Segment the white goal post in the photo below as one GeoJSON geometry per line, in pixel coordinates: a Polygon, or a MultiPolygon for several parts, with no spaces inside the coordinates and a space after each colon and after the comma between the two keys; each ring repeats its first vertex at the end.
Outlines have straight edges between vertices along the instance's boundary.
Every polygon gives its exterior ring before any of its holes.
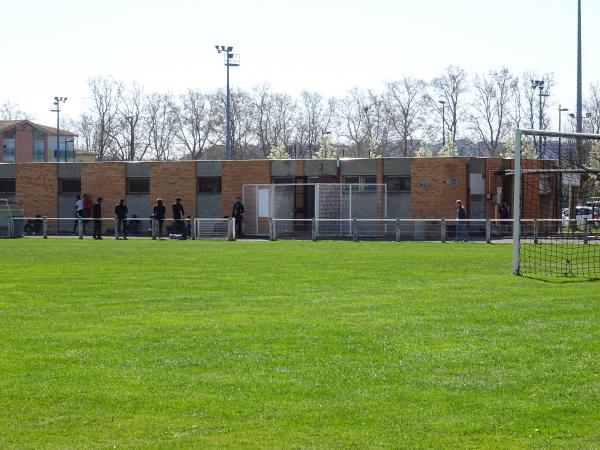
{"type": "Polygon", "coordinates": [[[514,164],[512,169],[505,171],[506,175],[513,176],[513,247],[512,270],[514,275],[524,275],[600,279],[600,203],[597,199],[600,195],[600,135],[590,134],[516,129],[514,144],[514,164]]]}

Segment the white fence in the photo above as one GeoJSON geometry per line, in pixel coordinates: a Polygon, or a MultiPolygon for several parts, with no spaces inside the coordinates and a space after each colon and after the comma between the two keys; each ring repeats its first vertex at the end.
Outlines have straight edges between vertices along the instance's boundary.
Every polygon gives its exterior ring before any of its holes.
{"type": "MultiPolygon", "coordinates": [[[[458,240],[490,242],[512,239],[513,219],[475,219],[460,220],[452,219],[278,219],[268,218],[266,238],[273,240],[284,239],[331,240],[434,241],[441,242],[458,240]]],[[[156,220],[148,218],[130,218],[125,220],[122,229],[117,219],[105,218],[100,220],[88,219],[33,217],[14,217],[5,223],[3,237],[69,237],[81,239],[94,236],[94,228],[100,231],[102,237],[165,239],[209,239],[236,240],[234,218],[194,219],[177,220],[165,219],[161,224],[156,220]]],[[[520,223],[521,235],[535,243],[540,243],[560,235],[589,244],[600,243],[600,224],[595,221],[573,224],[560,220],[538,219],[522,219],[520,223]]]]}

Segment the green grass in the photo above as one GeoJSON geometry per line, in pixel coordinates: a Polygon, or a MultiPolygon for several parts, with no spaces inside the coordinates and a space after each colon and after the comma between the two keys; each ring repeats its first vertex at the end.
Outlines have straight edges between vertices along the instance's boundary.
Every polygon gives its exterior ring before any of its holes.
{"type": "Polygon", "coordinates": [[[451,448],[600,448],[600,285],[596,282],[551,282],[511,276],[509,245],[318,242],[79,241],[74,239],[0,241],[0,448],[243,448],[451,448]]]}

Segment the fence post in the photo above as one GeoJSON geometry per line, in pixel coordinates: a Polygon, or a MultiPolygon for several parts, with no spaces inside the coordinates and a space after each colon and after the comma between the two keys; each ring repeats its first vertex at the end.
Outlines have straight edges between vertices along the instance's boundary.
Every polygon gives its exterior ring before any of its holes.
{"type": "Polygon", "coordinates": [[[229,240],[232,241],[236,241],[235,223],[235,219],[234,217],[230,217],[228,221],[228,230],[229,240]]]}
{"type": "Polygon", "coordinates": [[[316,220],[313,216],[312,221],[312,240],[315,241],[317,240],[316,220]]]}
{"type": "Polygon", "coordinates": [[[275,241],[276,240],[275,229],[275,225],[274,221],[272,217],[269,217],[269,237],[271,241],[275,241]]]}
{"type": "Polygon", "coordinates": [[[401,238],[400,219],[396,217],[395,226],[396,242],[399,242],[401,238]]]}
{"type": "Polygon", "coordinates": [[[151,221],[151,230],[152,240],[156,240],[156,219],[152,218],[151,221]]]}
{"type": "Polygon", "coordinates": [[[589,219],[585,218],[583,220],[584,233],[583,238],[583,242],[584,244],[588,244],[589,239],[588,232],[588,220],[589,219]]]}
{"type": "Polygon", "coordinates": [[[538,244],[538,220],[537,217],[534,221],[533,225],[534,225],[533,229],[534,239],[534,244],[538,244]]]}
{"type": "Polygon", "coordinates": [[[354,242],[358,242],[358,231],[357,222],[356,218],[353,218],[352,221],[352,230],[353,238],[354,242]]]}
{"type": "Polygon", "coordinates": [[[46,239],[48,238],[48,230],[47,217],[45,216],[43,216],[43,238],[46,239]]]}
{"type": "Polygon", "coordinates": [[[118,226],[118,220],[116,217],[114,220],[114,233],[115,239],[119,239],[118,226]]]}
{"type": "Polygon", "coordinates": [[[486,220],[486,243],[491,243],[491,221],[488,217],[486,220]]]}
{"type": "Polygon", "coordinates": [[[8,234],[9,238],[14,238],[15,236],[15,232],[14,219],[11,218],[8,222],[8,234]]]}
{"type": "Polygon", "coordinates": [[[445,218],[441,218],[440,223],[440,228],[441,242],[444,243],[446,242],[447,238],[447,233],[446,220],[445,218]]]}
{"type": "Polygon", "coordinates": [[[196,218],[192,218],[188,219],[191,221],[191,234],[190,238],[193,240],[197,239],[196,238],[196,218]]]}
{"type": "Polygon", "coordinates": [[[78,219],[78,231],[79,239],[83,239],[84,235],[83,230],[83,221],[82,217],[79,216],[78,219]]]}

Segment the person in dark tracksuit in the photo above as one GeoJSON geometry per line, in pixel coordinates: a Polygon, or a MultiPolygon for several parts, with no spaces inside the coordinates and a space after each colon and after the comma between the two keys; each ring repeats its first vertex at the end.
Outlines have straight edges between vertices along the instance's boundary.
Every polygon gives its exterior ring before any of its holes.
{"type": "Polygon", "coordinates": [[[176,198],[176,202],[172,206],[172,210],[175,228],[178,232],[182,234],[182,238],[186,240],[186,231],[184,221],[184,209],[181,203],[181,198],[176,198]]]}
{"type": "Polygon", "coordinates": [[[232,215],[235,218],[236,236],[242,236],[242,226],[244,211],[244,207],[241,201],[241,197],[238,196],[233,206],[232,215]]]}
{"type": "Polygon", "coordinates": [[[462,204],[461,200],[456,200],[457,213],[456,216],[457,221],[456,236],[456,241],[462,240],[465,242],[468,240],[467,225],[465,221],[467,217],[466,211],[462,204]]]}
{"type": "Polygon", "coordinates": [[[117,239],[124,238],[126,241],[127,237],[127,223],[126,221],[128,213],[128,209],[124,202],[124,199],[120,199],[119,203],[115,207],[115,215],[117,219],[117,239]]]}
{"type": "Polygon", "coordinates": [[[157,198],[157,203],[153,209],[153,217],[158,223],[159,229],[158,234],[159,240],[162,235],[162,230],[165,217],[166,209],[161,198],[157,198]]]}
{"type": "Polygon", "coordinates": [[[101,204],[104,198],[98,197],[96,202],[92,205],[92,216],[94,220],[94,224],[93,237],[95,239],[102,239],[102,220],[101,222],[102,214],[101,204]]]}

